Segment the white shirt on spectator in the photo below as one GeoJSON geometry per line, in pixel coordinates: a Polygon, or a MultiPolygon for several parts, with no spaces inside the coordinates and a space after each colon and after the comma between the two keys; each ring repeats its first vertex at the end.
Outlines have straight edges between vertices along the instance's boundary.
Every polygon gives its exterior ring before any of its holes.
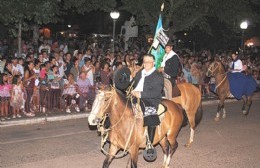
{"type": "Polygon", "coordinates": [[[20,73],[23,78],[24,74],[24,69],[22,65],[18,64],[15,66],[12,64],[12,68],[13,66],[12,71],[16,71],[20,73]]]}

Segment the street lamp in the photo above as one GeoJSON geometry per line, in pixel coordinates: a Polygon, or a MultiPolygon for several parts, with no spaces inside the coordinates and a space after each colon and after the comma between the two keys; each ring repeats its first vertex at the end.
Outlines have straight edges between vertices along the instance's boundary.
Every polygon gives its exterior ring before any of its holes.
{"type": "Polygon", "coordinates": [[[241,30],[242,28],[242,34],[241,45],[241,49],[244,53],[245,48],[244,41],[244,31],[248,28],[248,24],[247,21],[243,21],[240,25],[241,30]]]}
{"type": "Polygon", "coordinates": [[[117,19],[119,18],[120,14],[118,11],[112,11],[111,13],[110,11],[110,15],[113,20],[113,37],[112,48],[112,52],[114,52],[114,48],[115,34],[115,24],[117,19]]]}

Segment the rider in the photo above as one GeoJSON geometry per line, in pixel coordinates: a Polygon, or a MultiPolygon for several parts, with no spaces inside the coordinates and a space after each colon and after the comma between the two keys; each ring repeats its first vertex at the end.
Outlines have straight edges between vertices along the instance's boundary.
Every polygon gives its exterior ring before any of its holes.
{"type": "MultiPolygon", "coordinates": [[[[243,73],[244,69],[242,62],[239,58],[238,53],[232,53],[231,58],[232,56],[232,62],[231,62],[229,71],[232,72],[227,74],[228,76],[230,87],[231,92],[234,96],[236,99],[240,100],[244,94],[245,95],[248,96],[253,94],[256,89],[256,82],[251,75],[246,75],[243,73]]],[[[250,103],[249,107],[250,109],[250,105],[251,105],[250,103]]]]}
{"type": "Polygon", "coordinates": [[[241,60],[239,59],[237,54],[236,53],[232,53],[231,58],[232,56],[232,61],[230,65],[230,71],[233,73],[238,72],[242,72],[243,70],[243,65],[241,60]]]}
{"type": "Polygon", "coordinates": [[[163,73],[164,78],[168,79],[171,82],[173,90],[172,91],[173,95],[172,95],[173,97],[180,96],[180,91],[176,86],[175,88],[176,82],[176,81],[179,71],[179,67],[180,63],[179,56],[172,50],[173,48],[173,43],[169,40],[165,47],[165,54],[163,58],[163,61],[161,62],[161,66],[158,70],[163,73]]]}
{"type": "Polygon", "coordinates": [[[147,152],[151,152],[154,150],[152,146],[153,143],[156,126],[160,124],[159,116],[158,116],[157,112],[159,103],[161,102],[164,84],[164,80],[162,75],[155,68],[155,59],[153,55],[144,55],[143,60],[143,62],[144,68],[138,72],[135,78],[133,86],[134,90],[130,93],[134,96],[141,99],[141,101],[140,105],[141,105],[144,117],[144,126],[148,126],[148,138],[147,145],[151,147],[147,151],[147,152]]]}

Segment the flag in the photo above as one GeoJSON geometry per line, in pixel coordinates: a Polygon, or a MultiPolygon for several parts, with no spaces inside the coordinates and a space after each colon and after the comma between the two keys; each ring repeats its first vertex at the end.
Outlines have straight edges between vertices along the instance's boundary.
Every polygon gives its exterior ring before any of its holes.
{"type": "Polygon", "coordinates": [[[162,18],[160,13],[156,29],[153,43],[151,51],[151,54],[154,55],[155,59],[155,66],[157,70],[160,66],[163,59],[163,57],[165,53],[165,51],[163,47],[158,40],[157,37],[159,34],[160,30],[162,30],[163,29],[162,24],[162,18]]]}

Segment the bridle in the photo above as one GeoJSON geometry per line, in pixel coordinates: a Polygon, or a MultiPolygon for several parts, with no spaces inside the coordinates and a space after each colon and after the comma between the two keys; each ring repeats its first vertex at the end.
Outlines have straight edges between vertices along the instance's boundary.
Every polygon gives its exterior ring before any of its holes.
{"type": "Polygon", "coordinates": [[[208,69],[208,71],[210,71],[213,75],[214,76],[220,75],[224,75],[224,77],[221,81],[221,82],[216,85],[215,90],[217,90],[217,88],[221,86],[224,81],[225,81],[227,77],[226,73],[227,75],[226,71],[225,73],[215,73],[215,71],[219,68],[220,64],[221,63],[217,62],[217,66],[213,69],[213,67],[216,63],[215,61],[213,65],[212,63],[208,69]]]}
{"type": "Polygon", "coordinates": [[[115,88],[112,88],[112,93],[107,101],[106,105],[98,115],[97,113],[97,117],[99,115],[100,117],[97,118],[101,118],[100,119],[97,125],[98,131],[101,132],[101,150],[105,155],[112,156],[118,158],[120,158],[126,155],[127,155],[129,148],[133,146],[134,145],[136,141],[136,137],[135,136],[135,141],[128,147],[134,129],[136,125],[136,117],[134,117],[134,123],[133,123],[131,128],[130,133],[127,140],[122,153],[113,155],[109,154],[104,148],[104,146],[108,139],[109,131],[113,130],[122,120],[127,110],[127,108],[129,101],[132,99],[129,95],[123,112],[119,120],[114,124],[109,127],[110,128],[105,129],[104,125],[106,120],[109,116],[109,112],[106,112],[111,103],[113,96],[116,92],[115,88]],[[100,113],[104,115],[101,116],[100,114],[100,113]]]}

